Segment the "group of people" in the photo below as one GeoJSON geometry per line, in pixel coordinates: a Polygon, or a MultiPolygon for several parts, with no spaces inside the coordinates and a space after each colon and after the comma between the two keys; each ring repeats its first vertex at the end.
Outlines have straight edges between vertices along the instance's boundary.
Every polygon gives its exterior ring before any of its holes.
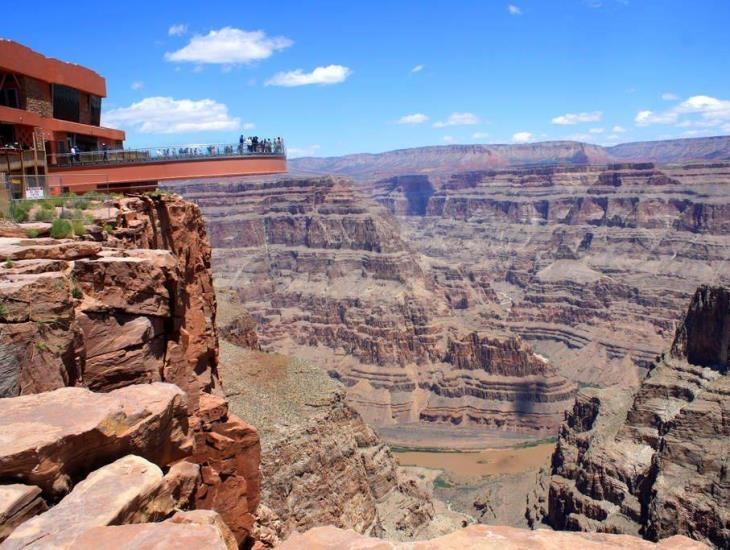
{"type": "Polygon", "coordinates": [[[284,152],[284,146],[283,139],[279,137],[273,139],[261,139],[257,136],[244,137],[242,134],[239,139],[239,152],[242,153],[246,152],[251,153],[269,153],[280,154],[284,152]]]}

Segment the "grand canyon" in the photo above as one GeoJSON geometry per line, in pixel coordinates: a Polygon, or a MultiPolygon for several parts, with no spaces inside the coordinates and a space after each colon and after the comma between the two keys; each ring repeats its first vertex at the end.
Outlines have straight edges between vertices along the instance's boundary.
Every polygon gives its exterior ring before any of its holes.
{"type": "Polygon", "coordinates": [[[444,146],[338,158],[289,160],[288,174],[174,182],[150,193],[93,198],[86,233],[74,238],[50,238],[48,224],[2,222],[0,233],[0,548],[150,548],[328,548],[724,548],[730,544],[730,486],[727,475],[730,404],[730,138],[719,137],[599,147],[571,141],[505,146],[444,146]]]}

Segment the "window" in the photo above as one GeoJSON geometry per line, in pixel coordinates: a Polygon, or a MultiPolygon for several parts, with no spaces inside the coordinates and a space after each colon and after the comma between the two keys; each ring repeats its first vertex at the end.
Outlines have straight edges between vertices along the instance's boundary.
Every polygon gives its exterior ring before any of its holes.
{"type": "Polygon", "coordinates": [[[80,92],[76,89],[61,85],[53,85],[53,116],[54,118],[76,122],[80,122],[80,92]]]}
{"type": "Polygon", "coordinates": [[[97,96],[93,95],[89,95],[90,124],[97,126],[101,125],[100,124],[101,106],[101,98],[97,96]]]}
{"type": "Polygon", "coordinates": [[[10,88],[0,90],[0,105],[15,108],[20,108],[19,102],[19,98],[17,89],[10,88]]]}

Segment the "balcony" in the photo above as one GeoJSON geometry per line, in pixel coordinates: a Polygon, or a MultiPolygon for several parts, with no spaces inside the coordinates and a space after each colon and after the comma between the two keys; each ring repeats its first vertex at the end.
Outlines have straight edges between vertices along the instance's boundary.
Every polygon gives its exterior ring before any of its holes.
{"type": "Polygon", "coordinates": [[[267,146],[261,144],[257,147],[238,146],[240,144],[216,144],[173,146],[135,149],[122,149],[103,151],[90,151],[77,153],[73,155],[69,153],[63,154],[48,155],[48,165],[53,169],[74,167],[105,166],[123,164],[135,164],[217,159],[224,158],[259,157],[273,157],[286,158],[286,151],[283,142],[276,144],[267,146]]]}

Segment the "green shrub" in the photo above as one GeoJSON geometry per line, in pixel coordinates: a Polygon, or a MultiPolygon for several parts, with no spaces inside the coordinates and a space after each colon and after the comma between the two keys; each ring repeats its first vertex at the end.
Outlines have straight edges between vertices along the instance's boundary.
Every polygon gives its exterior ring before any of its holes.
{"type": "Polygon", "coordinates": [[[107,223],[105,223],[102,228],[102,230],[106,233],[110,234],[113,232],[113,228],[111,224],[107,223]]]}
{"type": "Polygon", "coordinates": [[[26,236],[29,238],[37,238],[39,235],[39,231],[34,228],[30,228],[26,230],[26,236]]]}
{"type": "Polygon", "coordinates": [[[73,233],[73,226],[69,220],[61,218],[59,218],[53,221],[52,226],[50,232],[51,237],[57,239],[70,237],[73,233]]]}
{"type": "Polygon", "coordinates": [[[6,268],[11,268],[15,265],[13,261],[11,259],[7,259],[4,264],[6,268]]]}
{"type": "Polygon", "coordinates": [[[56,218],[55,208],[50,210],[42,208],[37,210],[36,210],[33,217],[34,221],[41,222],[50,222],[56,218]]]}
{"type": "Polygon", "coordinates": [[[22,203],[12,202],[10,211],[11,217],[15,222],[20,223],[24,222],[28,220],[28,214],[30,210],[30,203],[24,202],[22,203]]]}
{"type": "Polygon", "coordinates": [[[74,234],[78,236],[85,234],[86,230],[84,222],[82,219],[73,219],[71,222],[74,234]]]}
{"type": "Polygon", "coordinates": [[[72,290],[72,297],[75,299],[81,299],[83,296],[83,292],[78,287],[74,287],[72,290]]]}
{"type": "Polygon", "coordinates": [[[84,210],[89,207],[89,199],[84,196],[76,196],[75,194],[71,194],[67,200],[65,204],[68,208],[84,210]]]}
{"type": "Polygon", "coordinates": [[[43,210],[54,210],[56,206],[52,200],[48,199],[44,199],[39,201],[38,202],[40,206],[43,210]]]}
{"type": "Polygon", "coordinates": [[[0,317],[1,317],[5,318],[7,314],[7,310],[4,304],[0,303],[0,317]]]}

